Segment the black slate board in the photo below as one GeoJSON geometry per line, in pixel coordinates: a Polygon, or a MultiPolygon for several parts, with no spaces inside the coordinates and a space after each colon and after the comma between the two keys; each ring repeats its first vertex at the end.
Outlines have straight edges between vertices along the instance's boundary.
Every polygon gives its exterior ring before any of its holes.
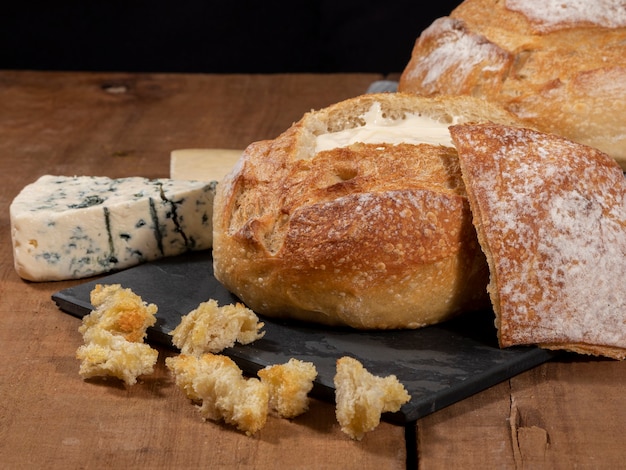
{"type": "MultiPolygon", "coordinates": [[[[274,320],[263,316],[265,336],[249,345],[238,345],[225,351],[246,373],[251,374],[268,365],[285,362],[292,357],[313,362],[319,371],[312,394],[322,399],[334,401],[333,379],[336,359],[345,355],[357,358],[371,373],[383,376],[395,374],[413,398],[397,413],[384,414],[383,419],[394,424],[407,424],[551,359],[556,353],[532,347],[499,348],[491,310],[462,316],[442,324],[415,330],[369,332],[274,320]]],[[[211,250],[151,262],[54,293],[52,298],[63,311],[80,318],[92,310],[88,295],[96,284],[118,284],[131,289],[147,302],[158,305],[157,324],[148,330],[148,340],[172,348],[169,334],[179,323],[181,317],[197,307],[199,303],[214,298],[221,306],[238,300],[213,277],[211,250]]]]}

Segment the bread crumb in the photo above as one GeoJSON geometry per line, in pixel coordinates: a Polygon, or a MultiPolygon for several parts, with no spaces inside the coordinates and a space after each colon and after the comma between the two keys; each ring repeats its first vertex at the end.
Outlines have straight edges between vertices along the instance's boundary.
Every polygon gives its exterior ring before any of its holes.
{"type": "Polygon", "coordinates": [[[291,358],[287,363],[268,366],[260,370],[258,374],[262,382],[268,384],[269,394],[269,404],[270,408],[276,411],[281,418],[293,418],[307,411],[309,406],[308,393],[313,389],[313,382],[317,375],[317,369],[313,363],[291,358]]]}
{"type": "Polygon", "coordinates": [[[201,356],[197,356],[182,354],[166,359],[166,365],[175,377],[176,383],[190,399],[201,402],[199,410],[203,418],[215,421],[223,420],[249,435],[256,433],[265,425],[267,419],[269,398],[268,386],[255,378],[245,378],[240,368],[227,356],[206,353],[201,356]]]}
{"type": "Polygon", "coordinates": [[[135,384],[138,376],[152,373],[159,353],[143,342],[146,335],[147,328],[155,324],[156,305],[146,303],[129,289],[123,289],[119,284],[107,285],[97,284],[90,294],[90,300],[94,310],[83,318],[79,331],[83,336],[84,344],[77,349],[76,356],[81,362],[79,373],[83,379],[94,377],[112,376],[121,379],[129,386],[135,384]]]}
{"type": "Polygon", "coordinates": [[[349,435],[352,439],[361,440],[367,432],[374,430],[379,425],[382,412],[394,412],[399,411],[401,405],[408,402],[411,397],[395,375],[384,377],[375,376],[368,372],[358,360],[346,356],[337,360],[336,367],[336,374],[334,378],[336,406],[336,416],[343,432],[349,435]]]}
{"type": "Polygon", "coordinates": [[[182,317],[180,324],[170,333],[174,346],[178,347],[182,354],[186,354],[199,356],[205,353],[218,353],[238,342],[242,344],[248,344],[264,336],[260,330],[264,325],[252,310],[248,309],[242,304],[219,306],[214,299],[202,303],[195,309],[188,314],[182,317]]]}

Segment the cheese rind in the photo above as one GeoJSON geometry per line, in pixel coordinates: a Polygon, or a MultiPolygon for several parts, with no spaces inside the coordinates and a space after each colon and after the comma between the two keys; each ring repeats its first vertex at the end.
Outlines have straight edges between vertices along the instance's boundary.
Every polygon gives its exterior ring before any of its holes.
{"type": "Polygon", "coordinates": [[[59,176],[45,175],[23,189],[13,201],[10,207],[11,228],[15,269],[22,278],[34,281],[46,281],[82,278],[129,267],[144,262],[193,250],[209,249],[212,244],[212,212],[215,183],[134,177],[115,179],[92,176],[59,176]]]}

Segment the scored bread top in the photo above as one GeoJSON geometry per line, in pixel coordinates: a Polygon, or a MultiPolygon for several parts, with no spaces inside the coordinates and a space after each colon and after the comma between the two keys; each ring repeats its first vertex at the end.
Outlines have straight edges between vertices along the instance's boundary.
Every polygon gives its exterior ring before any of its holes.
{"type": "Polygon", "coordinates": [[[538,344],[555,349],[564,349],[619,358],[626,358],[626,181],[618,165],[611,158],[599,151],[558,137],[526,129],[492,125],[463,125],[451,127],[451,133],[456,145],[479,239],[490,265],[491,279],[489,289],[496,315],[500,345],[538,344]]]}

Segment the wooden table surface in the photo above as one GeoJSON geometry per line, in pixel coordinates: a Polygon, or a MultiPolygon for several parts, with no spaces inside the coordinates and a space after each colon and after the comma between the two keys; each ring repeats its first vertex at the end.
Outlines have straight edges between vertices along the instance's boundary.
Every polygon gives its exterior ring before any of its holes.
{"type": "Polygon", "coordinates": [[[313,399],[309,412],[291,421],[270,417],[266,427],[250,438],[229,426],[201,420],[197,411],[176,387],[163,362],[173,352],[162,349],[155,373],[128,389],[114,381],[82,381],[74,354],[82,342],[77,319],[59,311],[50,294],[81,282],[31,283],[19,279],[13,268],[8,207],[21,188],[43,174],[168,177],[170,151],[182,148],[242,148],[252,141],[275,137],[305,112],[364,92],[372,81],[384,78],[374,74],[306,75],[190,75],[0,71],[0,343],[3,355],[0,376],[0,468],[277,468],[357,468],[361,469],[434,468],[621,468],[626,463],[626,399],[626,363],[567,354],[424,418],[407,429],[384,422],[360,442],[350,440],[337,426],[333,405],[313,399]]]}

